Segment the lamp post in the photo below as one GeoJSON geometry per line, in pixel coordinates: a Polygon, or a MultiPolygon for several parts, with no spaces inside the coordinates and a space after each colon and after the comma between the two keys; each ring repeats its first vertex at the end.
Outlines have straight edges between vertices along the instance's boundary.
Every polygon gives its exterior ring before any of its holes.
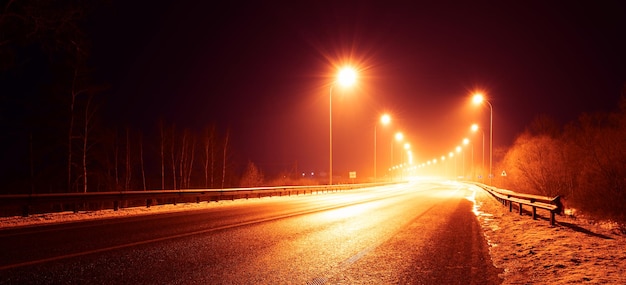
{"type": "MultiPolygon", "coordinates": [[[[403,168],[406,167],[410,167],[410,163],[412,159],[412,155],[411,148],[410,144],[407,142],[403,144],[404,148],[405,152],[406,150],[406,161],[403,154],[401,157],[401,165],[403,165],[403,168]]],[[[404,180],[404,172],[407,171],[406,169],[402,169],[401,174],[401,179],[404,180]]]]}
{"type": "Polygon", "coordinates": [[[333,170],[332,169],[333,164],[332,155],[333,142],[332,139],[332,91],[334,86],[337,82],[344,86],[348,86],[353,85],[356,80],[356,74],[355,70],[349,67],[345,67],[339,71],[338,77],[335,83],[331,84],[329,91],[329,185],[332,185],[333,170]]]}
{"type": "MultiPolygon", "coordinates": [[[[481,128],[482,138],[482,149],[481,153],[482,159],[482,171],[484,171],[484,162],[485,162],[484,158],[485,140],[484,132],[481,128]]],[[[474,132],[476,132],[479,128],[480,127],[476,124],[474,124],[471,126],[471,130],[474,132]]]]}
{"type": "Polygon", "coordinates": [[[441,176],[444,177],[446,176],[446,172],[445,165],[448,163],[444,164],[446,157],[447,156],[443,155],[441,157],[441,161],[442,163],[440,164],[441,172],[439,173],[442,173],[441,176]]]}
{"type": "MultiPolygon", "coordinates": [[[[377,149],[377,137],[376,132],[378,124],[375,124],[374,129],[374,181],[377,181],[377,153],[376,155],[377,149]]],[[[381,116],[380,120],[381,124],[385,125],[389,124],[391,119],[389,115],[385,114],[381,116]]]]}
{"type": "Polygon", "coordinates": [[[391,162],[390,160],[391,165],[391,169],[393,169],[394,165],[394,156],[393,154],[394,144],[393,140],[395,139],[395,141],[399,142],[403,141],[404,137],[404,136],[402,132],[397,132],[392,140],[391,145],[390,156],[391,162]]]}
{"type": "MultiPolygon", "coordinates": [[[[449,157],[451,160],[454,156],[454,153],[453,152],[449,152],[449,157]]],[[[449,172],[452,172],[451,178],[453,178],[455,174],[454,172],[453,174],[452,167],[451,165],[450,167],[451,171],[449,172]]],[[[456,157],[455,159],[455,172],[456,170],[456,157]]],[[[450,162],[449,162],[450,164],[452,163],[450,162]]]]}
{"type": "MultiPolygon", "coordinates": [[[[467,173],[465,170],[465,162],[464,155],[465,151],[463,151],[463,173],[464,179],[467,173]]],[[[463,144],[466,145],[470,143],[470,140],[468,138],[464,138],[463,140],[463,144]]],[[[471,159],[473,165],[473,144],[472,142],[472,146],[471,159]]]]}
{"type": "Polygon", "coordinates": [[[479,93],[476,93],[473,98],[473,102],[477,105],[483,103],[481,102],[485,102],[489,105],[490,109],[490,136],[489,134],[490,140],[490,147],[489,176],[490,184],[492,184],[492,170],[493,148],[493,108],[491,103],[487,100],[485,100],[483,95],[479,93]]]}
{"type": "MultiPolygon", "coordinates": [[[[455,157],[455,179],[458,179],[459,176],[457,172],[458,172],[457,169],[458,168],[457,163],[457,159],[458,155],[456,156],[455,157]]],[[[460,154],[462,150],[461,146],[457,146],[455,149],[457,154],[460,154]]]]}

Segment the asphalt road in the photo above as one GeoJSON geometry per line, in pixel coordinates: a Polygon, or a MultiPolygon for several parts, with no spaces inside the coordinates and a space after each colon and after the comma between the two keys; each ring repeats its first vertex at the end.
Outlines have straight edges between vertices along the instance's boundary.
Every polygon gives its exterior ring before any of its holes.
{"type": "Polygon", "coordinates": [[[464,198],[472,194],[464,184],[437,181],[422,181],[400,185],[296,197],[264,198],[253,203],[239,203],[202,210],[5,230],[0,230],[0,284],[499,284],[498,271],[492,264],[481,229],[472,211],[473,203],[464,198]]]}

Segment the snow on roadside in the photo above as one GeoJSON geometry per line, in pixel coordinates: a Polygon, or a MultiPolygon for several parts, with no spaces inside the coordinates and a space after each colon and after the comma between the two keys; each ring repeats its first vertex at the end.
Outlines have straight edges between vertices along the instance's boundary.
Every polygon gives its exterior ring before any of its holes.
{"type": "Polygon", "coordinates": [[[272,197],[266,197],[251,199],[224,200],[215,202],[187,203],[178,203],[177,205],[169,204],[156,205],[149,207],[142,206],[138,207],[122,208],[117,211],[111,209],[94,211],[79,211],[75,213],[71,211],[30,215],[27,217],[16,216],[10,217],[0,217],[0,229],[41,225],[48,224],[55,224],[80,221],[132,216],[185,211],[239,205],[245,203],[262,203],[270,200],[275,201],[282,199],[290,199],[290,196],[276,196],[272,197]]]}
{"type": "Polygon", "coordinates": [[[537,220],[526,214],[520,216],[516,211],[510,212],[508,208],[499,203],[487,193],[478,187],[472,186],[474,193],[475,212],[482,227],[484,234],[490,245],[490,253],[495,266],[504,270],[501,276],[504,280],[503,284],[626,284],[626,237],[610,227],[594,224],[582,219],[571,218],[557,215],[555,227],[550,225],[548,213],[539,209],[537,213],[541,218],[537,220]]]}

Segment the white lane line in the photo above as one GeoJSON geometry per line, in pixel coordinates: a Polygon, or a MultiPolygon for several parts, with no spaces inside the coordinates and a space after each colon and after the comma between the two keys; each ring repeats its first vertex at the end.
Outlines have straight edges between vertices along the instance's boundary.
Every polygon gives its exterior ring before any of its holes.
{"type": "MultiPolygon", "coordinates": [[[[201,234],[244,226],[272,221],[287,218],[326,211],[360,204],[367,203],[381,199],[380,197],[375,199],[369,199],[340,205],[336,205],[281,215],[277,216],[244,222],[207,229],[158,238],[151,239],[103,248],[80,252],[24,262],[0,266],[0,271],[26,266],[34,265],[48,262],[77,257],[98,253],[126,248],[158,242],[201,234]]],[[[386,199],[390,197],[382,197],[386,199]]]]}
{"type": "MultiPolygon", "coordinates": [[[[347,269],[347,268],[361,259],[370,252],[389,240],[390,239],[409,224],[413,223],[415,220],[419,219],[434,208],[443,202],[433,204],[433,205],[420,214],[414,218],[408,221],[393,232],[388,234],[375,243],[370,246],[365,248],[354,255],[343,261],[339,263],[339,267],[333,271],[343,271],[347,269]]],[[[317,277],[307,282],[307,285],[323,285],[330,279],[324,276],[331,276],[336,275],[330,271],[322,275],[323,276],[317,277]]],[[[448,194],[448,198],[450,198],[459,192],[463,188],[458,187],[448,194]]],[[[428,189],[422,191],[434,191],[434,189],[428,189]]]]}

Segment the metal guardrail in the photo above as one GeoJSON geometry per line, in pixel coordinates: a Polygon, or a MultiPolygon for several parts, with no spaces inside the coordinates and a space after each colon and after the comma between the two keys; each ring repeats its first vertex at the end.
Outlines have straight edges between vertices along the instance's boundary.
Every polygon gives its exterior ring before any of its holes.
{"type": "Polygon", "coordinates": [[[560,196],[553,197],[525,194],[498,188],[479,183],[472,183],[475,185],[480,187],[485,190],[504,205],[509,207],[509,211],[512,212],[515,203],[521,216],[523,213],[523,206],[526,205],[532,207],[532,218],[537,219],[536,211],[538,208],[550,211],[550,224],[555,226],[555,214],[563,212],[563,206],[560,200],[560,196]]]}
{"type": "Polygon", "coordinates": [[[161,190],[134,191],[104,192],[71,193],[29,194],[0,195],[0,207],[9,207],[20,208],[22,217],[29,216],[34,208],[38,207],[40,212],[54,212],[55,207],[61,211],[68,209],[77,212],[80,208],[86,209],[90,203],[98,204],[98,209],[112,209],[116,211],[125,205],[139,202],[147,207],[158,204],[175,204],[179,202],[192,202],[229,200],[267,197],[268,196],[285,196],[345,190],[394,184],[386,182],[384,183],[344,184],[332,185],[263,187],[245,188],[207,189],[161,190]]]}

